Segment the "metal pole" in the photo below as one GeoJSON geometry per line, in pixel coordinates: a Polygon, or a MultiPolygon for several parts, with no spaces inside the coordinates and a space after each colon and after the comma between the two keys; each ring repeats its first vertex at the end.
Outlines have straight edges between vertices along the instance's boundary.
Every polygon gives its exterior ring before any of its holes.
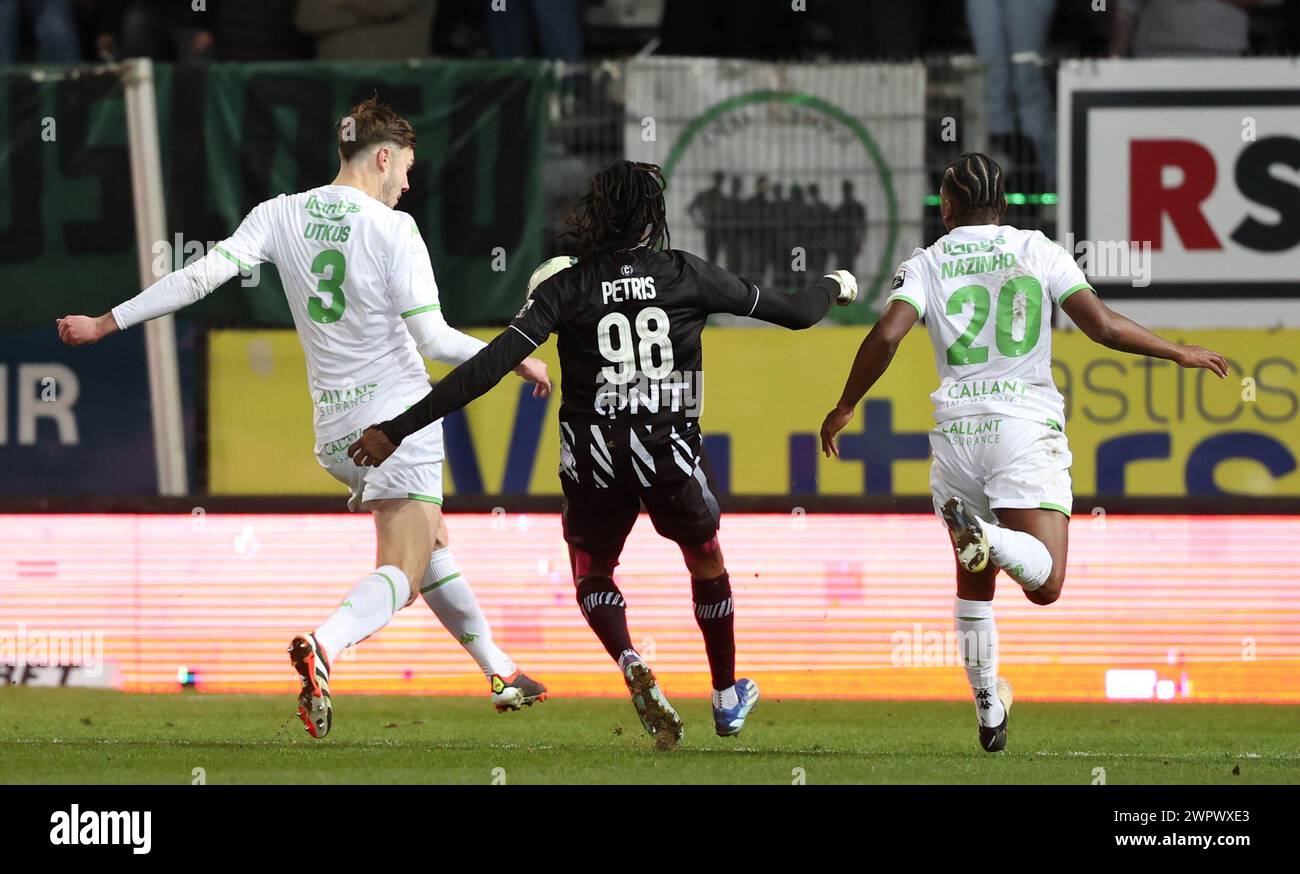
{"type": "MultiPolygon", "coordinates": [[[[141,289],[161,278],[153,269],[155,243],[166,239],[166,223],[152,62],[147,59],[132,59],[121,66],[124,85],[137,251],[141,289]]],[[[172,316],[166,315],[144,324],[158,489],[159,495],[186,495],[188,489],[175,335],[172,316]]]]}

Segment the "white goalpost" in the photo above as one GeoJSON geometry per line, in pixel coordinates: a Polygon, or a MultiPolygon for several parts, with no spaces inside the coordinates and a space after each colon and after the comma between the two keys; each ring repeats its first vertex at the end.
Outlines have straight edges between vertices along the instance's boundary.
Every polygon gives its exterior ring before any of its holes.
{"type": "MultiPolygon", "coordinates": [[[[124,86],[137,254],[141,289],[161,278],[154,273],[154,243],[166,238],[166,223],[157,122],[153,65],[149,59],[132,59],[119,66],[124,86]]],[[[174,496],[187,494],[189,490],[184,448],[182,415],[174,322],[171,314],[149,321],[144,325],[158,490],[160,495],[174,496]]]]}

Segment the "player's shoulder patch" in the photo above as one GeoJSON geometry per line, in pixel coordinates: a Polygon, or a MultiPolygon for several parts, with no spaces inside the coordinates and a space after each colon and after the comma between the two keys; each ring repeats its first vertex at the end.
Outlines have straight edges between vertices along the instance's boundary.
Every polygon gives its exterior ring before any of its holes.
{"type": "Polygon", "coordinates": [[[534,302],[533,298],[529,297],[523,306],[518,312],[515,317],[516,320],[524,317],[526,313],[530,310],[534,302]]]}
{"type": "Polygon", "coordinates": [[[895,291],[901,288],[907,277],[906,264],[900,265],[893,278],[890,287],[891,291],[895,291]]]}

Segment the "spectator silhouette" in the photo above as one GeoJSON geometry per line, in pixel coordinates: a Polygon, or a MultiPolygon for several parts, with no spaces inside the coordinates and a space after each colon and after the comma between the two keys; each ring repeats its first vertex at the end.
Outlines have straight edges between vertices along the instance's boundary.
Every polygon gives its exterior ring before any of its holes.
{"type": "Polygon", "coordinates": [[[821,198],[819,184],[813,183],[808,186],[808,199],[804,212],[804,225],[808,242],[807,249],[807,267],[811,276],[819,276],[825,273],[829,259],[831,220],[832,212],[830,206],[821,198]]]}
{"type": "Polygon", "coordinates": [[[762,242],[762,266],[763,274],[772,284],[780,284],[782,280],[782,273],[787,259],[783,257],[786,204],[783,184],[778,181],[772,181],[763,224],[762,242]]]}
{"type": "Polygon", "coordinates": [[[802,270],[807,271],[807,257],[809,233],[806,222],[806,207],[802,186],[793,182],[787,189],[787,196],[782,205],[781,225],[783,242],[777,254],[780,271],[781,283],[788,288],[798,285],[803,274],[797,271],[793,250],[797,247],[803,248],[802,270]]]}
{"type": "Polygon", "coordinates": [[[220,60],[232,61],[295,60],[309,58],[313,50],[312,40],[296,28],[294,16],[297,0],[222,0],[221,4],[214,4],[216,52],[220,60]]]}
{"type": "Polygon", "coordinates": [[[745,275],[760,285],[765,284],[768,252],[771,229],[771,184],[766,174],[757,177],[754,194],[744,201],[743,220],[744,250],[745,254],[741,264],[745,275]]]}
{"type": "Polygon", "coordinates": [[[488,35],[493,52],[498,58],[520,58],[537,57],[574,62],[582,61],[584,52],[584,5],[582,0],[512,0],[501,9],[491,8],[486,14],[488,35]]]}
{"type": "Polygon", "coordinates": [[[841,204],[832,208],[823,198],[818,184],[781,183],[764,174],[757,175],[753,193],[745,197],[742,177],[732,174],[729,184],[723,170],[711,174],[712,184],[695,195],[687,208],[687,213],[704,234],[704,257],[763,286],[782,288],[801,286],[808,275],[822,275],[834,260],[834,266],[852,269],[865,248],[868,221],[866,206],[856,199],[852,180],[843,179],[841,204]],[[793,250],[797,247],[803,248],[802,272],[795,269],[793,250]]]}
{"type": "Polygon", "coordinates": [[[966,10],[975,49],[986,68],[985,116],[990,138],[990,151],[1007,166],[1018,187],[1054,186],[1056,154],[1055,121],[1049,86],[1043,69],[1048,51],[1048,36],[1057,0],[966,0],[966,10]],[[1015,145],[1017,129],[1033,143],[1035,160],[1030,160],[1015,145]],[[1024,171],[1026,166],[1038,166],[1039,176],[1024,171]]]}
{"type": "Polygon", "coordinates": [[[851,180],[844,179],[841,186],[842,198],[840,205],[836,207],[833,213],[834,235],[835,240],[833,244],[837,265],[846,269],[853,269],[865,242],[867,223],[867,215],[865,206],[854,198],[854,186],[851,180]]]}
{"type": "Polygon", "coordinates": [[[730,194],[724,196],[720,211],[719,232],[720,242],[725,254],[725,266],[733,272],[740,272],[742,268],[743,251],[743,183],[740,176],[731,176],[730,194]]]}
{"type": "Polygon", "coordinates": [[[703,230],[706,260],[712,263],[718,263],[718,254],[722,238],[722,227],[726,205],[726,196],[723,190],[725,175],[721,170],[713,173],[713,186],[699,192],[688,206],[687,211],[694,222],[703,230]]]}
{"type": "Polygon", "coordinates": [[[207,12],[193,9],[190,3],[173,3],[166,0],[106,0],[96,5],[96,51],[101,60],[141,57],[190,63],[210,60],[214,54],[214,35],[215,17],[207,12]]]}
{"type": "Polygon", "coordinates": [[[37,44],[36,60],[40,63],[57,63],[70,64],[79,63],[82,59],[71,0],[0,0],[0,64],[18,64],[21,27],[24,18],[29,19],[37,44]]]}
{"type": "Polygon", "coordinates": [[[1261,5],[1259,0],[1121,0],[1113,17],[1111,53],[1118,56],[1130,54],[1139,58],[1164,57],[1232,57],[1244,55],[1249,48],[1250,15],[1247,7],[1261,5]]]}
{"type": "Polygon", "coordinates": [[[431,29],[435,13],[434,5],[416,0],[369,0],[364,4],[337,3],[332,0],[299,0],[295,16],[298,29],[315,40],[315,57],[324,60],[398,60],[427,57],[430,53],[431,29]]]}

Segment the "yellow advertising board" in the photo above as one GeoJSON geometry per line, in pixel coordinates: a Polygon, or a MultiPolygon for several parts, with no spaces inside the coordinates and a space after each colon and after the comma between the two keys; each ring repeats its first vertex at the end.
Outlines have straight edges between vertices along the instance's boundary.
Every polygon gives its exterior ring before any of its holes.
{"type": "MultiPolygon", "coordinates": [[[[1219,494],[1300,495],[1300,370],[1295,361],[1300,331],[1225,330],[1168,332],[1170,338],[1220,350],[1232,364],[1229,379],[1105,349],[1072,330],[1054,334],[1054,373],[1066,401],[1066,431],[1074,457],[1074,492],[1080,495],[1178,496],[1219,494]]],[[[842,438],[843,458],[826,460],[817,449],[816,434],[823,416],[835,402],[865,329],[835,326],[799,332],[765,328],[708,328],[703,339],[706,370],[702,426],[721,490],[744,495],[927,495],[929,434],[932,422],[929,393],[938,384],[933,354],[924,329],[914,329],[842,438]]],[[[209,488],[216,494],[340,494],[341,488],[315,462],[309,397],[302,354],[293,331],[224,331],[209,335],[209,488]]],[[[513,375],[465,411],[446,420],[446,493],[558,495],[557,396],[541,402],[513,375]]],[[[555,343],[538,350],[559,386],[555,343]]],[[[430,365],[435,379],[448,371],[444,365],[430,365]]]]}

